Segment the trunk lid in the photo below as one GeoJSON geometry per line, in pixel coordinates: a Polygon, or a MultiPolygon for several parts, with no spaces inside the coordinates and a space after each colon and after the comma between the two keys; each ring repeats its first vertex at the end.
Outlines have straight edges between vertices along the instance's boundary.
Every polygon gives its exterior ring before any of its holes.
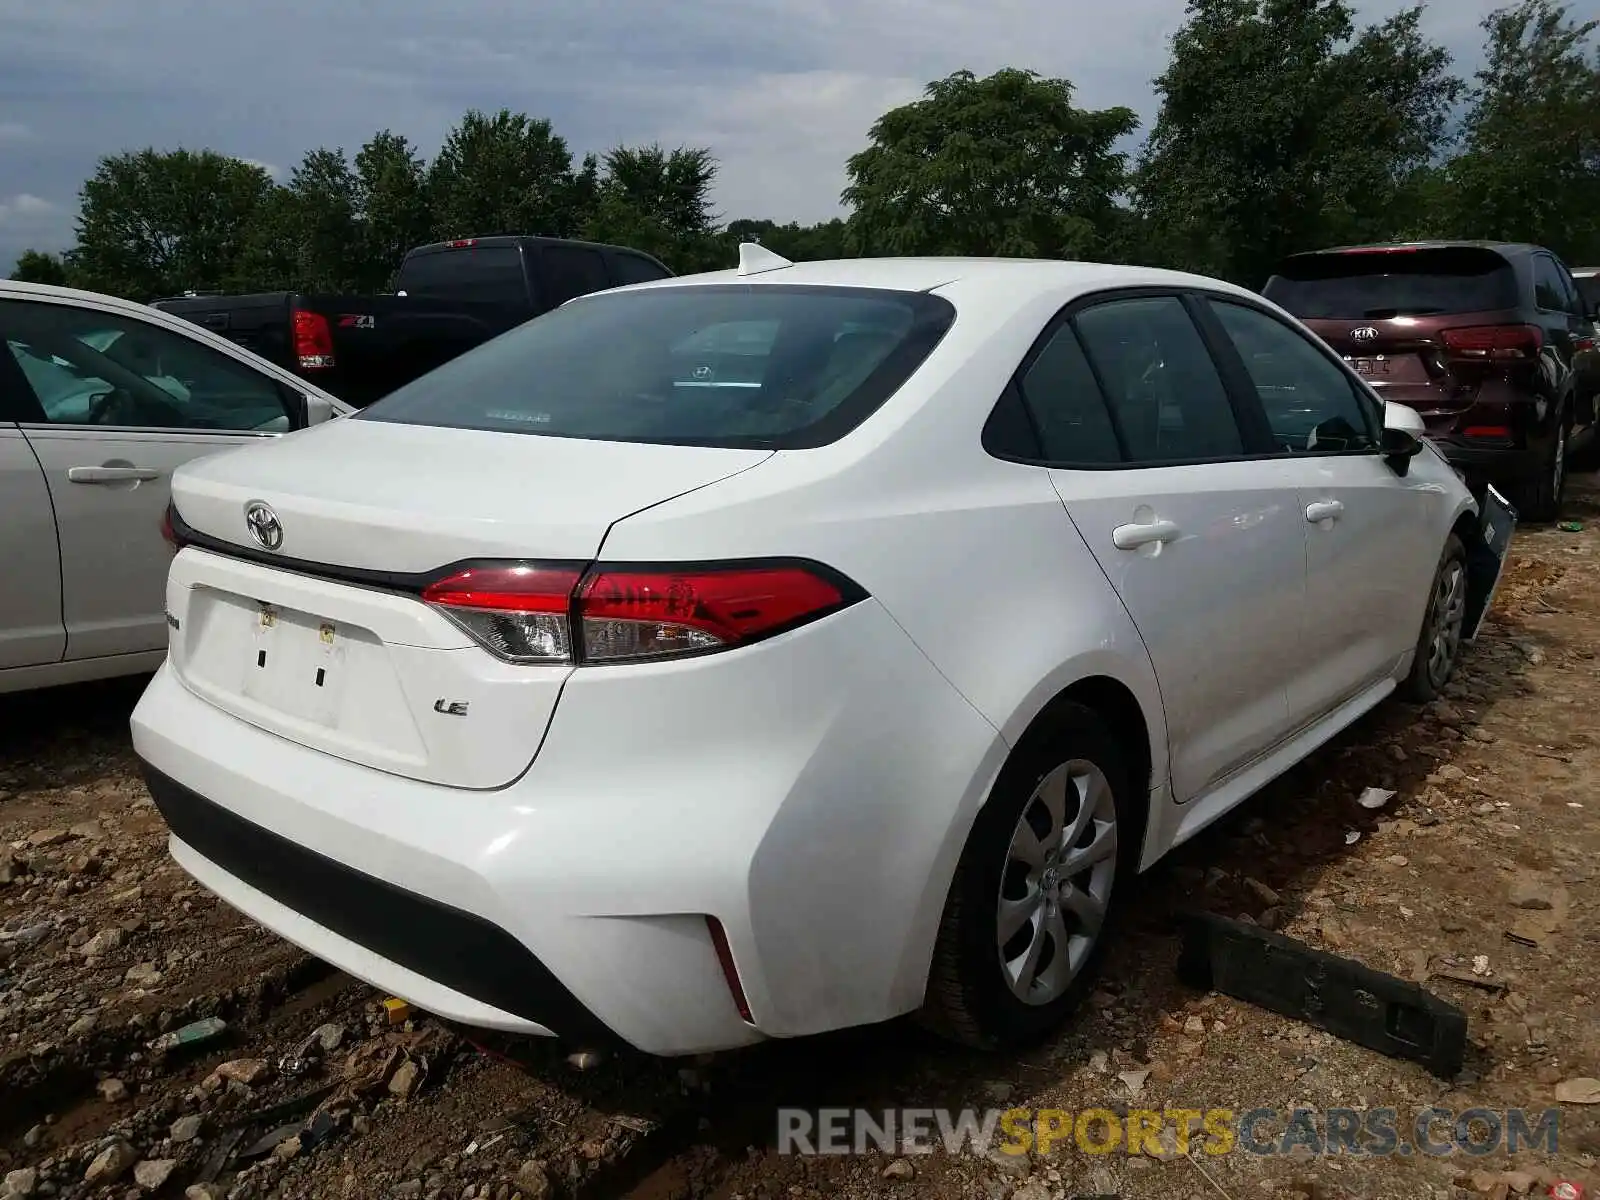
{"type": "Polygon", "coordinates": [[[592,560],[615,520],[754,466],[770,455],[765,451],[590,441],[341,419],[309,431],[194,462],[175,474],[172,494],[181,522],[201,537],[177,556],[168,581],[171,666],[183,683],[210,703],[260,728],[316,750],[411,778],[465,788],[495,788],[517,779],[532,760],[571,666],[507,662],[497,658],[417,594],[417,577],[470,558],[592,560]],[[279,549],[267,553],[252,541],[243,516],[247,503],[271,505],[282,533],[279,549]]]}
{"type": "Polygon", "coordinates": [[[1262,293],[1297,317],[1354,366],[1382,397],[1418,408],[1431,429],[1442,428],[1475,404],[1484,379],[1517,369],[1505,359],[1481,360],[1461,354],[1445,331],[1513,327],[1522,320],[1517,305],[1519,291],[1513,267],[1503,256],[1490,248],[1473,246],[1428,247],[1400,246],[1297,254],[1284,260],[1262,293]]]}

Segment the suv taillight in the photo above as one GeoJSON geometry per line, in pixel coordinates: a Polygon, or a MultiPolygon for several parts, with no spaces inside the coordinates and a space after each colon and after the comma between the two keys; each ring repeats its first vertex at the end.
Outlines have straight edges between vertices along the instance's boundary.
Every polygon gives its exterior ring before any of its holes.
{"type": "Polygon", "coordinates": [[[1517,360],[1535,358],[1542,347],[1542,332],[1538,327],[1529,325],[1498,325],[1448,328],[1441,331],[1440,335],[1449,353],[1459,358],[1475,360],[1517,360]]]}
{"type": "Polygon", "coordinates": [[[866,595],[855,583],[818,564],[797,559],[674,566],[581,567],[568,564],[486,563],[464,567],[427,586],[421,595],[488,650],[504,660],[527,663],[600,663],[650,660],[729,649],[781,633],[846,607],[866,595]]]}
{"type": "Polygon", "coordinates": [[[303,370],[325,369],[335,367],[333,340],[330,324],[322,314],[296,308],[293,313],[293,329],[295,353],[299,368],[303,370]]]}

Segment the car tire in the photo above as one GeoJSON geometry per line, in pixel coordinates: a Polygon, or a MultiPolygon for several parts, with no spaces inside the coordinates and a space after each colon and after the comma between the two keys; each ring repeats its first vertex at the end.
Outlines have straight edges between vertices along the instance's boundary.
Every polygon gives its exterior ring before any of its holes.
{"type": "Polygon", "coordinates": [[[1091,709],[1069,702],[1024,737],[1001,772],[963,850],[941,922],[921,1022],[945,1038],[980,1049],[1007,1049],[1034,1042],[1058,1026],[1080,1000],[1104,950],[1120,884],[1137,869],[1138,823],[1133,819],[1135,794],[1124,751],[1105,723],[1091,709]]]}
{"type": "Polygon", "coordinates": [[[1558,519],[1564,497],[1568,470],[1567,453],[1570,431],[1570,422],[1564,413],[1557,424],[1555,437],[1550,451],[1544,458],[1536,475],[1513,486],[1512,493],[1509,497],[1521,520],[1533,523],[1547,523],[1558,519]]]}
{"type": "Polygon", "coordinates": [[[1438,698],[1451,679],[1458,663],[1467,597],[1468,576],[1465,549],[1459,537],[1452,533],[1448,538],[1432,581],[1411,670],[1399,689],[1403,697],[1417,703],[1425,703],[1438,698]]]}

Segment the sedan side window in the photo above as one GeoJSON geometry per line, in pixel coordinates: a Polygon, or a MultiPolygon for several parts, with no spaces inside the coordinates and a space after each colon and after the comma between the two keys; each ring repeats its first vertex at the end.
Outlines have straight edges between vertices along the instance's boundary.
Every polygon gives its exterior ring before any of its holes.
{"type": "Polygon", "coordinates": [[[223,353],[176,332],[138,320],[98,310],[30,301],[0,301],[0,324],[8,348],[30,385],[44,421],[55,424],[190,430],[282,432],[291,426],[285,391],[277,382],[223,353]]]}
{"type": "Polygon", "coordinates": [[[1178,297],[1164,296],[1107,301],[1085,310],[1073,320],[1099,379],[1131,464],[1216,460],[1243,456],[1243,440],[1222,379],[1194,323],[1178,297]]]}
{"type": "Polygon", "coordinates": [[[1238,352],[1258,394],[1275,442],[1287,452],[1319,454],[1374,450],[1378,444],[1374,410],[1362,400],[1352,379],[1302,334],[1286,324],[1252,307],[1213,300],[1208,302],[1238,352]]]}
{"type": "Polygon", "coordinates": [[[1070,324],[1062,324],[1034,359],[1020,381],[1023,400],[1037,429],[1042,456],[1052,463],[1095,465],[1122,463],[1123,457],[1103,396],[1078,338],[1070,324]]]}

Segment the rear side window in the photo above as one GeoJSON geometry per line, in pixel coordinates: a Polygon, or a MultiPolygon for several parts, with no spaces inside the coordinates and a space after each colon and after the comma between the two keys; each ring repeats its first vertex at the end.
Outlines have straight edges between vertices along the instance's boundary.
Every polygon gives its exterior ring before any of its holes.
{"type": "Polygon", "coordinates": [[[599,251],[590,248],[558,245],[546,245],[540,248],[541,275],[544,281],[547,304],[553,307],[573,298],[609,288],[612,284],[599,251]]]}
{"type": "Polygon", "coordinates": [[[410,256],[404,261],[396,282],[397,289],[411,296],[466,302],[474,301],[513,304],[527,304],[528,297],[520,250],[514,246],[474,246],[431,251],[410,256]]]}
{"type": "Polygon", "coordinates": [[[1287,259],[1264,287],[1263,294],[1302,320],[1378,320],[1401,316],[1480,312],[1517,308],[1520,301],[1513,267],[1497,252],[1475,246],[1391,251],[1339,252],[1299,255],[1287,259]]]}
{"type": "Polygon", "coordinates": [[[1554,260],[1544,255],[1537,255],[1534,259],[1535,302],[1539,308],[1548,311],[1563,311],[1567,309],[1568,303],[1562,278],[1554,260]]]}
{"type": "Polygon", "coordinates": [[[549,312],[417,379],[351,418],[601,440],[780,449],[819,446],[838,439],[866,418],[909,378],[947,330],[955,315],[950,302],[931,294],[870,289],[727,284],[597,294],[549,312]]]}
{"type": "Polygon", "coordinates": [[[1021,379],[1022,396],[1035,424],[1042,455],[1048,461],[1066,464],[1101,465],[1121,463],[1122,455],[1114,428],[1094,374],[1071,325],[1063,324],[1038,354],[1021,379]]]}
{"type": "Polygon", "coordinates": [[[1222,379],[1196,327],[1179,299],[1165,296],[1110,301],[1085,310],[1073,320],[1100,382],[1131,462],[1149,464],[1234,458],[1243,454],[1243,441],[1222,379]]]}
{"type": "Polygon", "coordinates": [[[671,277],[671,273],[662,266],[640,255],[623,252],[617,252],[612,255],[617,284],[623,285],[647,282],[671,277]]]}

